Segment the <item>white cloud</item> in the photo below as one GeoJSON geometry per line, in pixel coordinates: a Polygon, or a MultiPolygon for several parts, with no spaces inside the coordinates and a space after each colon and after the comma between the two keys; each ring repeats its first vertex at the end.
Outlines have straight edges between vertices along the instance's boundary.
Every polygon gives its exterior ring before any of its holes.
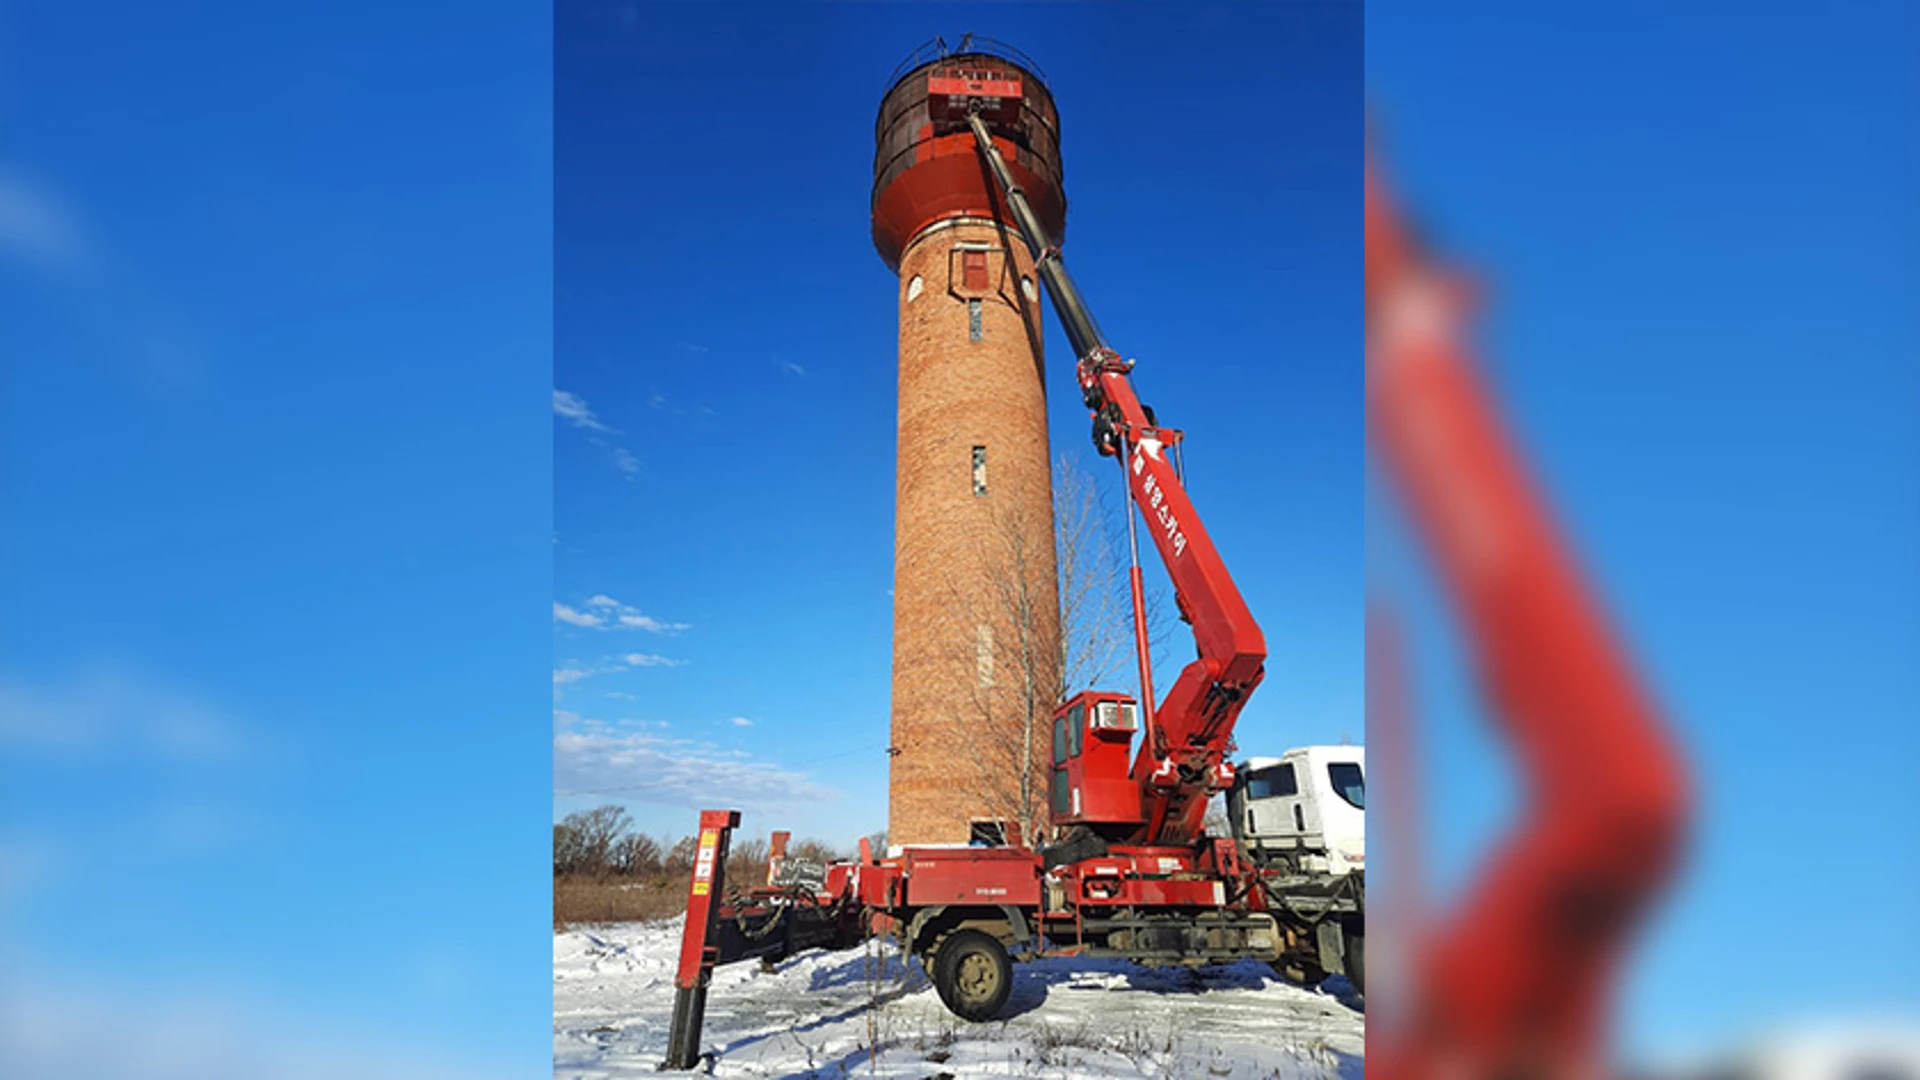
{"type": "Polygon", "coordinates": [[[646,614],[633,606],[619,601],[605,594],[596,594],[585,602],[585,607],[598,609],[594,611],[583,611],[556,601],[554,605],[554,620],[580,627],[594,629],[636,629],[664,635],[675,634],[691,628],[689,624],[665,621],[646,614]]]}
{"type": "Polygon", "coordinates": [[[315,1080],[320,1077],[351,1076],[381,1080],[504,1077],[512,1073],[471,1050],[454,1051],[396,1020],[371,1029],[365,1022],[317,1013],[266,983],[252,989],[170,975],[160,980],[72,971],[68,964],[36,959],[30,967],[10,956],[9,973],[0,980],[0,1076],[111,1078],[118,1080],[174,1080],[186,1076],[217,1080],[315,1080]]]}
{"type": "Polygon", "coordinates": [[[84,237],[76,217],[64,207],[54,193],[10,172],[0,172],[0,253],[20,260],[46,272],[64,274],[85,271],[94,261],[91,246],[84,237]]]}
{"type": "MultiPolygon", "coordinates": [[[[683,666],[685,661],[655,654],[634,652],[622,655],[596,665],[588,666],[573,660],[567,661],[564,666],[554,669],[552,676],[554,701],[559,702],[563,692],[562,688],[590,677],[632,670],[638,668],[667,668],[683,666]]],[[[633,696],[610,694],[606,696],[633,696]]]]}
{"type": "Polygon", "coordinates": [[[33,751],[72,757],[131,751],[177,761],[209,761],[227,757],[237,750],[239,741],[236,727],[219,711],[147,675],[116,667],[102,667],[67,679],[30,683],[12,676],[0,676],[0,747],[7,747],[11,756],[33,751]]]}
{"type": "Polygon", "coordinates": [[[801,365],[791,361],[782,360],[778,362],[781,371],[788,374],[804,377],[806,373],[805,368],[801,365]]]}
{"type": "Polygon", "coordinates": [[[732,719],[731,723],[737,727],[751,727],[754,723],[751,719],[741,716],[737,716],[732,719]]]}
{"type": "Polygon", "coordinates": [[[638,458],[623,447],[598,437],[589,437],[588,441],[603,451],[614,465],[628,480],[632,480],[640,470],[641,464],[638,458]]]}
{"type": "Polygon", "coordinates": [[[632,629],[640,629],[659,634],[672,634],[688,628],[686,624],[664,622],[636,611],[622,611],[618,617],[618,622],[621,627],[632,629]]]}
{"type": "Polygon", "coordinates": [[[553,617],[555,621],[579,627],[605,629],[605,618],[594,614],[579,611],[565,604],[555,601],[553,605],[553,617]]]}
{"type": "MultiPolygon", "coordinates": [[[[573,427],[618,436],[620,431],[602,422],[582,398],[573,393],[555,388],[553,392],[553,410],[555,415],[569,422],[573,427]]],[[[605,453],[616,469],[629,481],[633,480],[641,470],[641,463],[637,456],[623,446],[591,434],[587,440],[605,453]]],[[[664,400],[655,395],[655,399],[648,402],[655,408],[660,408],[664,400]]]]}
{"type": "Polygon", "coordinates": [[[613,725],[571,716],[564,725],[556,714],[554,787],[558,795],[619,794],[634,801],[697,810],[720,801],[747,808],[786,807],[833,797],[838,793],[814,783],[805,775],[687,740],[635,730],[637,723],[613,725]]]}
{"type": "MultiPolygon", "coordinates": [[[[235,840],[272,818],[254,799],[252,782],[263,768],[285,765],[285,744],[147,666],[105,658],[63,673],[0,673],[0,758],[28,770],[45,769],[57,787],[88,791],[85,813],[75,814],[69,799],[15,800],[0,817],[0,926],[15,902],[58,903],[71,896],[92,896],[128,874],[138,877],[151,865],[176,873],[182,860],[247,850],[235,840]],[[114,851],[110,865],[87,854],[114,851]],[[105,775],[111,783],[88,783],[105,775]]],[[[6,1018],[0,1014],[0,1076],[31,1075],[8,1069],[6,1018]]],[[[0,995],[8,984],[0,971],[0,995]]],[[[0,939],[0,955],[10,944],[0,939]]]]}
{"type": "Polygon", "coordinates": [[[567,420],[575,427],[611,433],[615,430],[601,422],[583,400],[575,394],[555,388],[553,392],[553,411],[555,415],[567,420]]]}

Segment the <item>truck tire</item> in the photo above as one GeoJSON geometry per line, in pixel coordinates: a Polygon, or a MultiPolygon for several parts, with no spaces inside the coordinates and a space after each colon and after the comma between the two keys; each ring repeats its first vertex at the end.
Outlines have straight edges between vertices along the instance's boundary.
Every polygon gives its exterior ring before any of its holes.
{"type": "Polygon", "coordinates": [[[937,949],[931,948],[919,955],[922,967],[933,985],[940,1000],[949,1010],[953,1011],[953,1006],[949,997],[948,988],[937,976],[938,958],[937,949]]]}
{"type": "Polygon", "coordinates": [[[1012,986],[1012,965],[1005,948],[997,938],[978,930],[966,929],[949,935],[939,944],[934,962],[933,981],[943,1003],[958,1016],[972,1022],[986,1021],[998,1014],[1008,1001],[1012,986]]]}
{"type": "Polygon", "coordinates": [[[1347,937],[1344,944],[1346,969],[1346,977],[1356,992],[1364,996],[1364,935],[1355,934],[1347,937]]]}

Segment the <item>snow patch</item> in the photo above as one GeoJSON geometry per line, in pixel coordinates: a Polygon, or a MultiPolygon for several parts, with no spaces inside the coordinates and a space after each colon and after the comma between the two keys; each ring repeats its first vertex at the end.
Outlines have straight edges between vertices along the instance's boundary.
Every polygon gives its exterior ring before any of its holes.
{"type": "MultiPolygon", "coordinates": [[[[1150,969],[1122,961],[1060,958],[1016,965],[1014,990],[1003,1020],[969,1025],[943,1008],[919,964],[876,941],[858,949],[806,952],[765,970],[752,961],[717,968],[710,988],[702,1047],[712,1055],[699,1074],[725,1078],[887,1078],[891,1080],[971,1080],[982,1077],[1030,1077],[1039,1080],[1210,1078],[1217,1080],[1361,1080],[1364,1021],[1352,998],[1285,985],[1266,966],[1251,962],[1198,969],[1150,969]]],[[[557,1080],[658,1076],[672,1011],[680,922],[676,919],[652,923],[583,927],[554,935],[554,1073],[557,1080]]]]}

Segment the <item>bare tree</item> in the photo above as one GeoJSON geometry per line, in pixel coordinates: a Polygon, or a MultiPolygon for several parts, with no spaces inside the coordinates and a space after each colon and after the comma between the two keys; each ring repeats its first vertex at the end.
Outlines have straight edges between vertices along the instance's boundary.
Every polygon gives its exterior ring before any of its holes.
{"type": "Polygon", "coordinates": [[[1060,699],[1110,682],[1129,665],[1133,631],[1126,556],[1121,543],[1125,520],[1116,521],[1113,505],[1103,497],[1093,476],[1081,470],[1068,455],[1057,458],[1054,475],[1054,502],[1064,683],[1060,699]]]}
{"type": "MultiPolygon", "coordinates": [[[[1123,543],[1125,521],[1094,480],[1063,455],[1055,464],[1052,497],[1052,551],[1037,546],[1048,531],[1025,519],[1018,500],[990,507],[988,526],[978,534],[975,577],[953,581],[949,640],[971,658],[974,674],[956,700],[957,721],[965,730],[964,742],[984,767],[970,771],[966,797],[988,817],[1017,822],[1031,840],[1047,819],[1046,781],[1051,765],[1051,714],[1073,692],[1113,683],[1133,667],[1133,616],[1123,543]]],[[[1152,638],[1165,636],[1158,591],[1148,593],[1147,619],[1152,638]]]]}
{"type": "Polygon", "coordinates": [[[652,878],[660,876],[663,852],[658,840],[641,833],[627,833],[614,842],[611,849],[609,861],[612,872],[625,876],[652,878]]]}
{"type": "Polygon", "coordinates": [[[564,821],[553,824],[553,868],[556,876],[578,871],[582,865],[580,836],[578,830],[568,823],[564,821]]]}
{"type": "Polygon", "coordinates": [[[743,890],[766,884],[770,851],[768,841],[756,838],[742,839],[730,845],[725,870],[728,889],[743,890]]]}
{"type": "Polygon", "coordinates": [[[679,879],[690,873],[694,864],[698,848],[698,838],[690,835],[680,839],[672,845],[663,861],[663,872],[668,878],[679,879]]]}
{"type": "Polygon", "coordinates": [[[1063,692],[1062,653],[1057,635],[1059,604],[1054,552],[1042,543],[1049,533],[1013,502],[987,506],[988,525],[976,535],[973,573],[952,578],[950,610],[957,621],[948,639],[969,659],[974,678],[961,678],[953,704],[964,745],[980,766],[962,773],[967,778],[960,794],[977,814],[1033,829],[1044,813],[1044,771],[1048,718],[1063,692]]]}
{"type": "Polygon", "coordinates": [[[605,874],[612,868],[614,847],[631,827],[631,817],[624,808],[611,803],[591,810],[570,814],[554,827],[555,873],[605,874]]]}
{"type": "Polygon", "coordinates": [[[822,865],[838,860],[841,856],[837,849],[820,840],[809,838],[790,844],[788,850],[788,858],[822,865]]]}

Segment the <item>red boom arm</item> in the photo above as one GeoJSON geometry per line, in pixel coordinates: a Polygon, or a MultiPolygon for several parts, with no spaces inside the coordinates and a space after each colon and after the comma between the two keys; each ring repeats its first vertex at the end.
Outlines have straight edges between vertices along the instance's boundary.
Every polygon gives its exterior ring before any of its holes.
{"type": "Polygon", "coordinates": [[[1177,430],[1159,428],[1140,403],[1128,377],[1132,365],[1107,347],[1061,260],[976,111],[968,118],[981,154],[1007,200],[1007,208],[1035,258],[1035,267],[1077,353],[1079,383],[1094,420],[1095,443],[1103,454],[1123,459],[1130,501],[1138,506],[1175,589],[1180,614],[1193,628],[1199,653],[1157,708],[1153,705],[1137,560],[1133,580],[1136,630],[1147,731],[1132,771],[1142,792],[1147,844],[1187,844],[1201,835],[1207,795],[1231,784],[1231,772],[1223,757],[1244,700],[1261,679],[1266,651],[1264,638],[1191,503],[1167,454],[1181,437],[1177,430]]]}
{"type": "MultiPolygon", "coordinates": [[[[1207,794],[1226,785],[1231,775],[1222,769],[1226,746],[1247,696],[1261,680],[1266,652],[1265,639],[1191,502],[1169,455],[1182,433],[1152,423],[1127,377],[1131,365],[1103,347],[1080,361],[1079,379],[1095,420],[1096,443],[1103,453],[1123,457],[1130,501],[1138,506],[1172,583],[1180,615],[1193,629],[1199,656],[1181,671],[1172,689],[1149,715],[1148,737],[1143,740],[1132,771],[1144,794],[1148,843],[1185,844],[1201,833],[1207,794]]],[[[1136,618],[1146,683],[1144,629],[1136,618]]]]}
{"type": "Polygon", "coordinates": [[[1655,710],[1587,591],[1467,358],[1461,289],[1415,245],[1369,163],[1365,215],[1369,425],[1461,616],[1496,718],[1526,779],[1527,813],[1467,893],[1458,911],[1417,946],[1405,1028],[1369,1037],[1370,1065],[1387,1077],[1592,1076],[1601,1065],[1607,989],[1631,932],[1672,871],[1684,832],[1687,796],[1679,759],[1655,710]]]}

